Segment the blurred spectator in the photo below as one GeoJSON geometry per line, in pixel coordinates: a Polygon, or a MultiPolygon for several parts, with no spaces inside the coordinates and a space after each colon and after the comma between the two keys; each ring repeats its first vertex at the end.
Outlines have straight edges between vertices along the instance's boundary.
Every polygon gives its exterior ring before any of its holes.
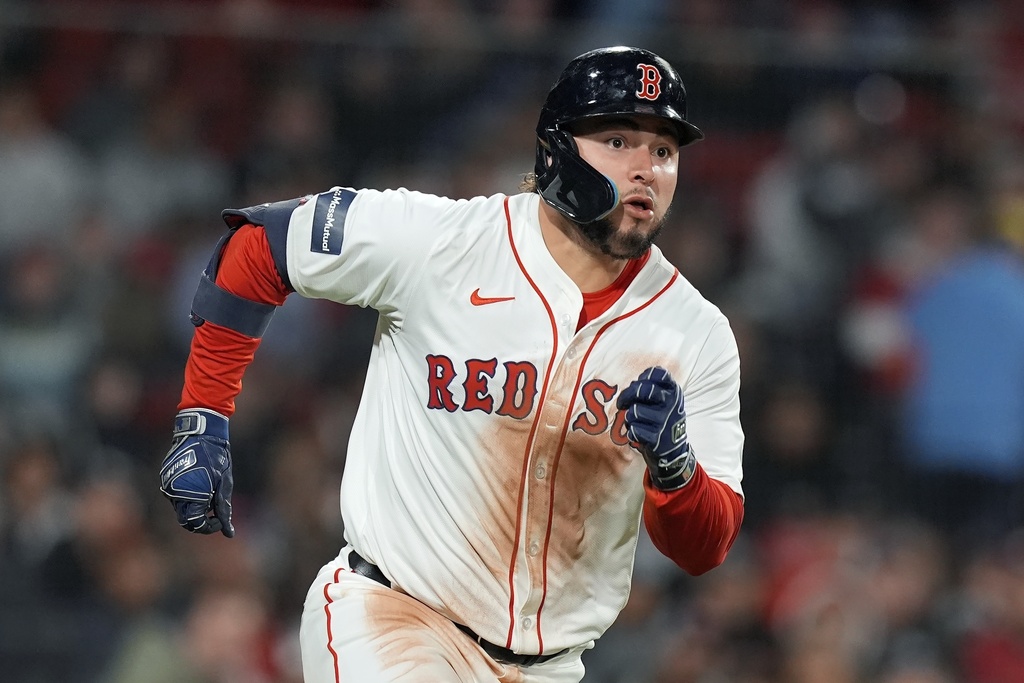
{"type": "Polygon", "coordinates": [[[856,467],[856,463],[837,463],[832,421],[821,391],[806,381],[791,377],[778,381],[770,386],[757,415],[757,422],[747,422],[748,441],[745,450],[744,475],[762,485],[747,493],[744,524],[750,528],[761,529],[780,517],[796,517],[833,512],[840,506],[844,482],[844,467],[856,467]]]}
{"type": "Polygon", "coordinates": [[[50,127],[43,117],[31,82],[11,78],[0,73],[0,190],[0,255],[9,255],[15,250],[29,243],[47,244],[50,249],[67,246],[68,226],[83,209],[90,195],[91,170],[77,150],[62,133],[50,127]]]}
{"type": "Polygon", "coordinates": [[[90,660],[89,674],[104,668],[141,621],[150,615],[164,595],[168,570],[167,559],[155,547],[146,532],[143,502],[137,484],[127,469],[115,465],[86,475],[78,489],[73,518],[75,532],[55,553],[50,572],[64,581],[66,597],[72,604],[96,602],[89,611],[91,625],[88,634],[79,635],[79,642],[88,648],[90,660]]]}
{"type": "Polygon", "coordinates": [[[907,388],[903,428],[908,469],[902,495],[919,515],[955,536],[957,542],[985,542],[1024,523],[1024,274],[1023,262],[1003,248],[980,239],[987,226],[978,199],[963,188],[938,186],[918,203],[913,226],[920,253],[920,273],[906,304],[914,355],[914,371],[907,388]]]}
{"type": "MultiPolygon", "coordinates": [[[[4,504],[4,528],[0,530],[0,621],[0,670],[13,681],[49,681],[91,680],[101,667],[108,650],[113,627],[105,604],[91,575],[86,555],[80,554],[77,535],[88,528],[79,525],[78,513],[91,499],[78,499],[66,481],[61,467],[66,459],[52,439],[33,439],[18,444],[5,466],[0,499],[4,504]]],[[[110,501],[118,516],[132,514],[130,499],[110,501]]],[[[91,531],[117,534],[122,527],[116,525],[91,531]]]]}
{"type": "Polygon", "coordinates": [[[730,243],[730,228],[720,205],[704,197],[684,198],[683,208],[677,213],[673,213],[659,239],[659,246],[673,262],[679,264],[680,273],[708,299],[726,304],[729,280],[734,274],[734,245],[730,243]]]}
{"type": "MultiPolygon", "coordinates": [[[[108,255],[110,280],[106,285],[107,290],[99,320],[103,327],[104,352],[109,355],[124,354],[134,362],[144,365],[150,371],[157,371],[163,363],[176,362],[167,356],[174,347],[165,312],[170,295],[169,286],[180,258],[179,251],[184,249],[194,228],[190,223],[182,221],[154,226],[151,234],[120,242],[113,254],[108,255]]],[[[187,316],[187,308],[179,314],[187,316]]]]}
{"type": "Polygon", "coordinates": [[[153,453],[168,445],[169,440],[162,436],[155,440],[149,413],[158,410],[151,405],[162,396],[150,386],[153,381],[151,373],[146,372],[136,358],[111,353],[95,359],[83,381],[81,417],[92,430],[82,430],[76,436],[84,443],[90,443],[95,449],[112,451],[109,457],[138,464],[141,468],[148,464],[153,453]]]}
{"type": "Polygon", "coordinates": [[[67,113],[64,128],[81,147],[94,158],[98,158],[112,145],[129,134],[136,134],[143,121],[148,103],[158,96],[161,89],[165,88],[170,78],[174,60],[171,41],[150,35],[145,36],[128,34],[118,38],[103,66],[103,72],[98,75],[98,80],[67,113]]]}
{"type": "Polygon", "coordinates": [[[170,582],[168,556],[149,539],[142,541],[138,547],[119,550],[106,558],[102,569],[105,590],[110,599],[119,609],[118,617],[122,622],[121,632],[110,658],[98,680],[104,683],[134,683],[141,680],[150,683],[205,683],[198,676],[191,674],[189,660],[185,655],[184,646],[175,621],[160,608],[170,582]]]}
{"type": "Polygon", "coordinates": [[[6,456],[3,477],[4,526],[2,538],[5,558],[30,566],[37,565],[72,531],[69,517],[74,500],[61,478],[61,468],[55,441],[44,437],[35,437],[16,444],[6,456]]]}
{"type": "Polygon", "coordinates": [[[894,521],[884,524],[875,535],[875,554],[867,559],[872,562],[865,598],[877,612],[878,625],[873,650],[865,656],[862,666],[868,679],[891,677],[901,678],[947,676],[954,671],[958,662],[953,650],[956,635],[950,611],[954,608],[948,596],[953,577],[951,560],[945,538],[929,526],[910,522],[894,521]]]}
{"type": "Polygon", "coordinates": [[[272,588],[274,601],[269,607],[290,620],[295,617],[294,606],[302,603],[309,588],[305,573],[317,562],[324,563],[334,555],[343,530],[337,511],[340,476],[328,456],[328,450],[308,431],[285,428],[273,440],[265,455],[268,461],[260,484],[259,499],[265,503],[252,510],[251,528],[257,537],[254,541],[255,550],[260,556],[260,572],[272,588]]]}
{"type": "Polygon", "coordinates": [[[580,4],[578,21],[586,25],[573,42],[571,51],[574,55],[582,53],[596,45],[634,45],[641,41],[652,25],[660,25],[668,20],[668,6],[672,4],[664,0],[635,0],[627,5],[613,0],[595,0],[580,4]]]}
{"type": "Polygon", "coordinates": [[[318,190],[325,190],[337,184],[349,184],[349,179],[342,181],[341,169],[350,169],[352,152],[340,147],[331,124],[331,114],[328,99],[314,84],[303,82],[302,76],[288,76],[262,98],[257,127],[248,148],[243,154],[238,175],[241,181],[240,197],[258,197],[285,200],[318,190]]]}
{"type": "Polygon", "coordinates": [[[277,678],[278,673],[268,650],[272,645],[270,626],[266,606],[260,594],[226,584],[199,590],[184,623],[185,641],[182,645],[182,651],[188,654],[188,666],[184,667],[187,676],[189,669],[196,672],[199,680],[205,683],[234,683],[241,680],[250,683],[269,683],[277,678]]]}
{"type": "Polygon", "coordinates": [[[57,435],[69,429],[76,415],[77,387],[98,345],[100,332],[88,290],[80,288],[79,273],[68,258],[65,250],[40,243],[9,252],[0,264],[0,408],[16,422],[21,431],[41,431],[57,435]]]}
{"type": "Polygon", "coordinates": [[[749,314],[791,337],[797,343],[813,336],[812,331],[829,322],[843,293],[851,268],[868,253],[875,239],[868,219],[879,201],[877,184],[867,164],[865,129],[848,100],[836,96],[811,102],[790,122],[788,144],[783,152],[767,164],[751,186],[750,225],[746,275],[740,281],[740,297],[749,314]]]}
{"type": "Polygon", "coordinates": [[[965,683],[1007,683],[1024,679],[1024,556],[1021,531],[1006,537],[999,548],[976,555],[970,562],[965,573],[964,590],[967,599],[965,607],[969,617],[960,652],[965,683]]]}
{"type": "Polygon", "coordinates": [[[147,101],[139,126],[121,131],[117,140],[105,148],[99,162],[100,200],[120,241],[115,247],[155,232],[160,227],[175,221],[218,212],[229,188],[228,169],[224,162],[197,142],[196,128],[199,124],[197,106],[188,93],[165,90],[147,101]]]}
{"type": "Polygon", "coordinates": [[[768,595],[768,583],[761,564],[757,560],[755,549],[750,543],[742,542],[738,550],[712,575],[698,585],[691,599],[694,626],[715,645],[715,656],[708,672],[725,680],[753,683],[778,677],[782,653],[777,634],[772,632],[764,618],[768,595]]]}

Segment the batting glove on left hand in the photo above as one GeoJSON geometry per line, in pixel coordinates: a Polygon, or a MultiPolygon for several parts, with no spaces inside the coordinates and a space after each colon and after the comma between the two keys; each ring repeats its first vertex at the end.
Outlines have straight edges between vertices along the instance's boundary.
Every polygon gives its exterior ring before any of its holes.
{"type": "Polygon", "coordinates": [[[692,477],[696,466],[696,461],[688,442],[686,430],[686,418],[682,390],[666,370],[660,367],[653,367],[647,369],[620,394],[616,406],[623,411],[627,437],[637,445],[647,464],[653,484],[661,490],[670,491],[678,489],[686,485],[692,477]]]}
{"type": "Polygon", "coordinates": [[[228,428],[228,418],[212,410],[196,408],[179,411],[175,419],[172,445],[160,469],[161,490],[171,501],[181,526],[194,533],[211,534],[219,531],[229,538],[235,536],[231,520],[231,497],[233,486],[228,428]]]}

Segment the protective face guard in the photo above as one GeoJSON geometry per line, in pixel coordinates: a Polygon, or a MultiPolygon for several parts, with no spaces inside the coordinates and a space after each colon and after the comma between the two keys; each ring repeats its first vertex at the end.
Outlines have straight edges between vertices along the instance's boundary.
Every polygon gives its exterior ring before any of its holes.
{"type": "Polygon", "coordinates": [[[549,129],[538,142],[537,149],[536,173],[539,192],[544,201],[574,222],[582,224],[590,223],[604,218],[617,207],[619,199],[617,188],[613,182],[582,159],[572,136],[565,130],[549,129]]]}

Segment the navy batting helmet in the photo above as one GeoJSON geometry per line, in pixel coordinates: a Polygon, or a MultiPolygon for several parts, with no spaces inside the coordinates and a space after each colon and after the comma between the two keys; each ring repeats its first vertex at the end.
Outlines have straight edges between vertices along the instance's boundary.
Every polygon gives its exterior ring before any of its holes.
{"type": "Polygon", "coordinates": [[[549,92],[541,111],[536,130],[538,136],[535,170],[539,192],[545,201],[576,223],[589,223],[603,218],[615,208],[618,202],[618,194],[614,183],[583,160],[567,127],[579,120],[595,117],[628,114],[646,114],[666,119],[674,126],[681,147],[703,138],[703,132],[686,119],[686,92],[678,73],[665,60],[648,50],[621,46],[593,50],[578,56],[569,63],[549,92]]]}

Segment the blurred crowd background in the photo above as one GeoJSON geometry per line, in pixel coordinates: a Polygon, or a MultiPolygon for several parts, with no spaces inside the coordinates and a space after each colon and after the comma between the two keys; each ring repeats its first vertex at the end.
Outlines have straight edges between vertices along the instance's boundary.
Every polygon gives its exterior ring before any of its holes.
{"type": "Polygon", "coordinates": [[[214,0],[129,2],[0,0],[0,679],[14,683],[298,683],[297,622],[308,583],[342,543],[338,493],[347,435],[363,378],[374,322],[373,313],[292,297],[278,313],[247,376],[232,424],[237,538],[196,537],[179,530],[155,476],[168,445],[191,331],[186,312],[200,271],[223,230],[219,210],[320,192],[334,185],[411,188],[456,197],[513,192],[533,165],[535,118],[547,89],[568,59],[593,46],[632,44],[654,49],[675,64],[688,87],[691,118],[708,137],[682,153],[680,190],[660,247],[732,321],[742,356],[746,510],[743,532],[723,567],[689,578],[641,540],[631,598],[619,621],[585,658],[592,683],[1020,683],[1024,678],[1024,2],[1016,0],[333,0],[214,0]]]}

